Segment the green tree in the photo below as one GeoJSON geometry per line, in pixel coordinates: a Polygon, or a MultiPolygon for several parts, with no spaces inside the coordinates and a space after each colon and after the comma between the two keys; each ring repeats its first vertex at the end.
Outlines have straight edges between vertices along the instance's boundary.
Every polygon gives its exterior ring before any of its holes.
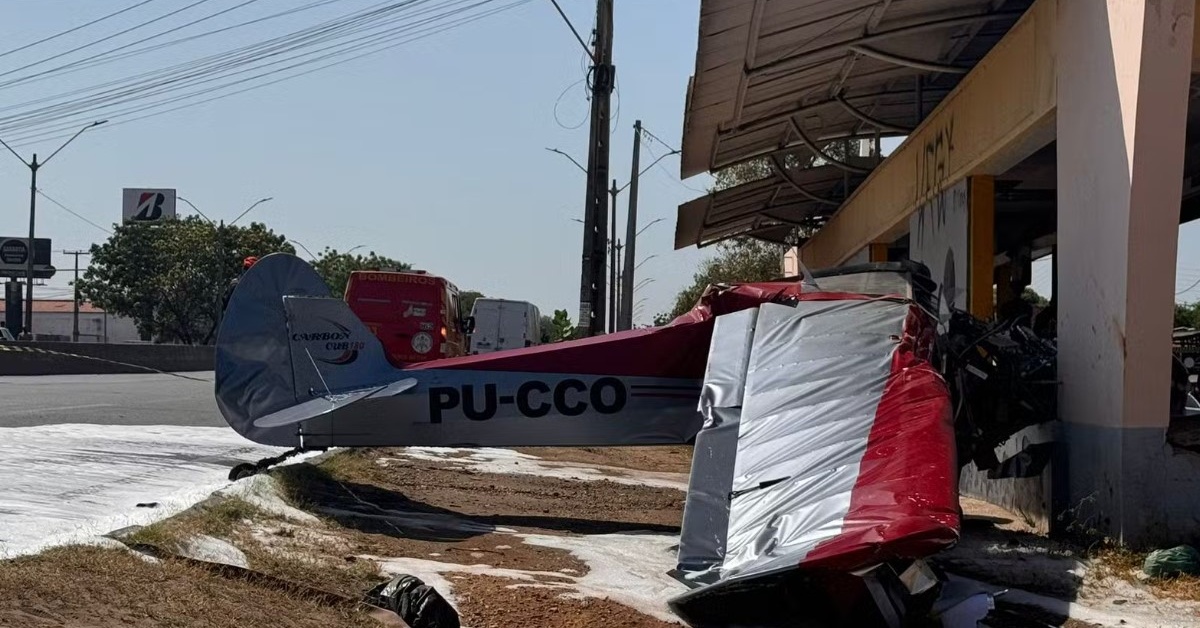
{"type": "Polygon", "coordinates": [[[314,261],[312,265],[319,275],[325,280],[334,296],[338,298],[342,298],[351,272],[366,270],[401,271],[410,270],[410,265],[390,258],[378,255],[372,251],[365,256],[340,252],[327,246],[314,261]]]}
{"type": "Polygon", "coordinates": [[[540,344],[548,344],[554,342],[555,331],[554,320],[551,316],[541,315],[539,320],[540,332],[540,344]]]}
{"type": "Polygon", "coordinates": [[[1190,303],[1191,304],[1175,303],[1174,327],[1200,328],[1200,302],[1190,303]]]}
{"type": "Polygon", "coordinates": [[[782,257],[788,247],[749,238],[735,238],[717,244],[717,254],[703,261],[691,284],[678,293],[671,311],[667,316],[667,321],[690,310],[697,302],[707,287],[714,284],[768,281],[780,278],[782,274],[782,257]]]}
{"type": "Polygon", "coordinates": [[[576,334],[576,329],[570,318],[567,310],[555,310],[554,315],[548,327],[551,331],[550,342],[560,342],[574,339],[576,334]]]}
{"type": "Polygon", "coordinates": [[[486,298],[484,294],[480,292],[472,290],[466,290],[459,293],[459,297],[460,307],[464,316],[467,316],[471,314],[475,301],[481,298],[486,298]]]}
{"type": "Polygon", "coordinates": [[[1021,297],[1023,300],[1032,305],[1043,308],[1049,305],[1049,300],[1044,297],[1031,287],[1028,286],[1024,288],[1021,297]]]}
{"type": "Polygon", "coordinates": [[[295,253],[284,236],[275,233],[259,222],[246,226],[216,226],[193,215],[181,219],[152,225],[135,223],[120,225],[105,243],[91,246],[91,263],[79,281],[81,297],[114,314],[131,318],[142,336],[162,342],[179,342],[187,344],[208,344],[213,342],[225,291],[242,270],[242,260],[248,256],[260,257],[276,252],[295,253]]]}

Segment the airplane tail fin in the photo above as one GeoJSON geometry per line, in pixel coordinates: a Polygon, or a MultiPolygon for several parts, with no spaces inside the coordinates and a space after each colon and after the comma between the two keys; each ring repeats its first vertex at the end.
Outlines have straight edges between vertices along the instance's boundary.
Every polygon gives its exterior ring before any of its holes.
{"type": "Polygon", "coordinates": [[[404,387],[396,387],[399,372],[389,364],[381,344],[341,299],[332,298],[328,287],[311,266],[295,256],[279,253],[265,256],[243,275],[230,299],[217,337],[215,375],[217,405],[227,422],[242,435],[258,443],[286,446],[298,445],[295,423],[327,412],[333,408],[378,394],[394,394],[404,387]],[[314,399],[340,397],[326,405],[314,399]]]}

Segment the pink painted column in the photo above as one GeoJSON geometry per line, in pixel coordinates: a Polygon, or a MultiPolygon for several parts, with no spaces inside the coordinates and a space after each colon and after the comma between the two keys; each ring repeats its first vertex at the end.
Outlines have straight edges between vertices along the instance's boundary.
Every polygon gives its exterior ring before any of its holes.
{"type": "Polygon", "coordinates": [[[1065,503],[1092,528],[1135,543],[1170,536],[1196,514],[1162,502],[1186,498],[1175,482],[1191,476],[1187,507],[1200,514],[1200,467],[1185,468],[1164,440],[1169,411],[1170,340],[1186,120],[1191,63],[1195,0],[1059,0],[1057,73],[1059,357],[1061,409],[1068,452],[1068,488],[1065,503]]]}

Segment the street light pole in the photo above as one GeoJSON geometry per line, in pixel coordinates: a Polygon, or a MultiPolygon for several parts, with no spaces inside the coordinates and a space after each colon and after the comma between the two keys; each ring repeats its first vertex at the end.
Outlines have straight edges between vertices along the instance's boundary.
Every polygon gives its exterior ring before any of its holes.
{"type": "Polygon", "coordinates": [[[234,220],[229,223],[231,227],[239,220],[260,204],[268,202],[274,199],[271,197],[266,197],[256,201],[235,218],[234,220]]]}
{"type": "Polygon", "coordinates": [[[36,152],[32,155],[32,159],[27,162],[10,146],[1,139],[0,144],[31,170],[30,201],[29,230],[26,255],[26,290],[25,317],[23,333],[31,339],[32,335],[33,289],[34,277],[33,273],[37,184],[37,172],[67,146],[88,129],[104,124],[108,120],[99,120],[83,127],[62,144],[43,161],[39,163],[36,152]]]}

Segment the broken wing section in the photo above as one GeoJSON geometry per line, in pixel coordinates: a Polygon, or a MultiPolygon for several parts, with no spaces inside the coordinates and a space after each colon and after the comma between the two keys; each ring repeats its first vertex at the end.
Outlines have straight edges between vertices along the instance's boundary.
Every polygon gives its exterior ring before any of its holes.
{"type": "Polygon", "coordinates": [[[714,583],[725,554],[729,516],[729,496],[732,490],[746,373],[758,310],[754,308],[716,318],[699,406],[704,423],[695,440],[688,494],[685,501],[677,573],[694,582],[714,583]]]}
{"type": "Polygon", "coordinates": [[[722,477],[714,479],[694,473],[687,499],[700,504],[685,512],[679,560],[684,581],[699,587],[671,601],[674,609],[686,618],[693,605],[711,609],[714,596],[735,595],[757,581],[797,572],[860,572],[890,560],[920,558],[953,544],[958,538],[957,472],[949,396],[943,381],[927,362],[931,322],[918,306],[905,299],[834,299],[801,300],[793,307],[766,303],[759,308],[748,347],[735,341],[747,337],[745,325],[719,325],[704,390],[726,390],[723,403],[708,403],[705,426],[697,439],[697,455],[720,461],[722,477]],[[710,420],[716,410],[737,407],[737,377],[716,365],[745,363],[744,383],[735,444],[721,433],[728,421],[710,420]],[[726,481],[725,513],[718,511],[715,498],[726,481]],[[719,537],[724,532],[724,547],[699,542],[719,537]]]}

